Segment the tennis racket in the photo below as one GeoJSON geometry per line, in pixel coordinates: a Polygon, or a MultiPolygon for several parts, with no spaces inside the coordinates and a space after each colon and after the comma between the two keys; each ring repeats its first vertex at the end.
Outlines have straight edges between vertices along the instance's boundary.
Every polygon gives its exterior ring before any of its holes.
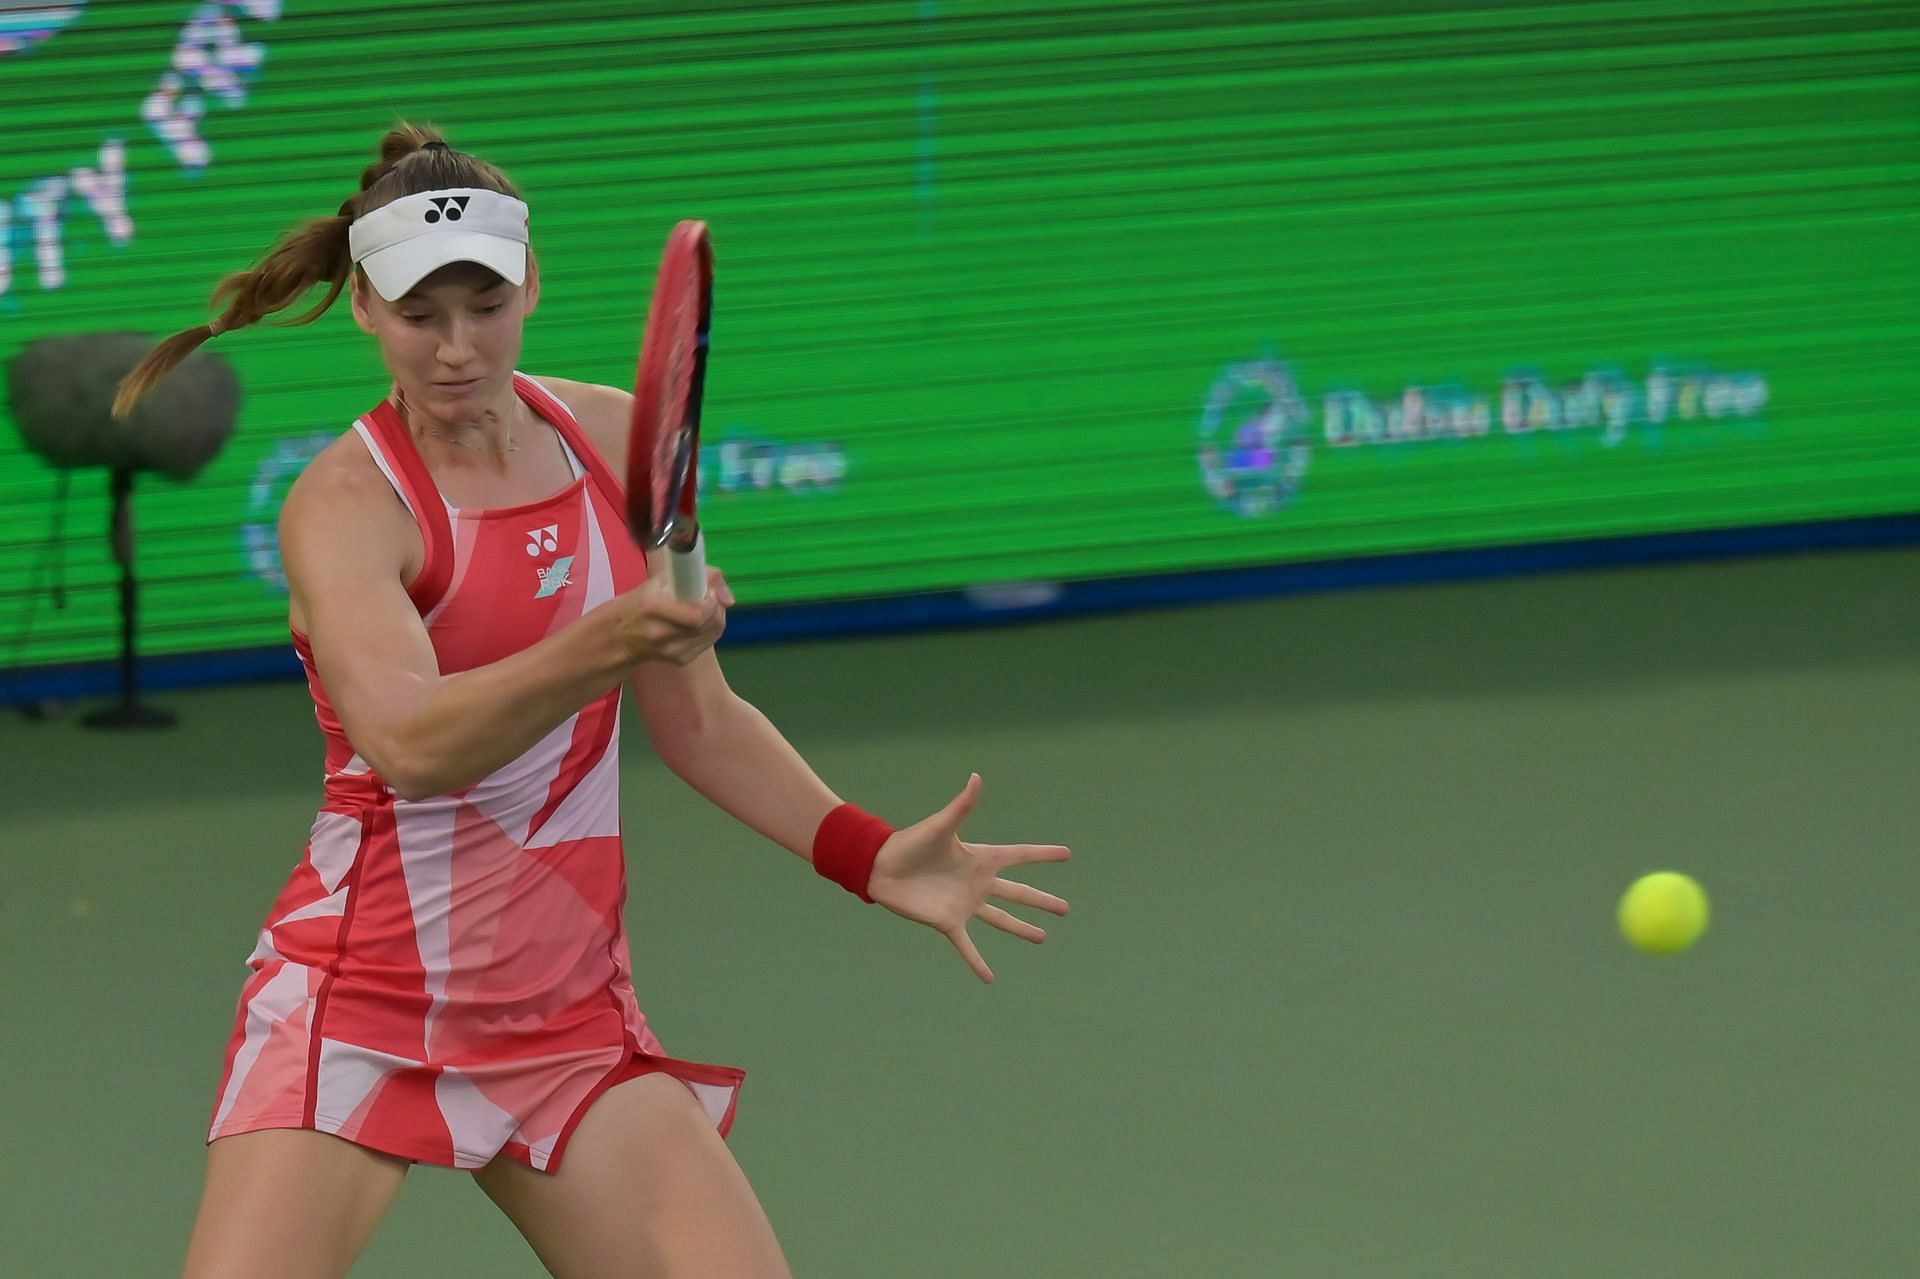
{"type": "Polygon", "coordinates": [[[703,539],[696,519],[699,420],[708,353],[713,277],[712,251],[705,222],[689,220],[678,223],[667,239],[641,344],[631,422],[627,486],[629,526],[649,556],[649,572],[667,572],[676,597],[695,602],[706,595],[706,564],[703,539]]]}

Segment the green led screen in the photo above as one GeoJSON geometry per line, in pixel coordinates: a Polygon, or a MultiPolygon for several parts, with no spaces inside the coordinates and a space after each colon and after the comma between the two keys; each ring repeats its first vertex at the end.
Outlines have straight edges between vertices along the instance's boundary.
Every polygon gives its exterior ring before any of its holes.
{"type": "MultiPolygon", "coordinates": [[[[96,1],[0,9],[0,360],[38,337],[131,328],[159,335],[203,320],[209,288],[302,218],[334,212],[393,120],[428,120],[512,174],[528,196],[546,289],[522,362],[530,371],[627,385],[650,273],[672,222],[698,216],[712,225],[719,273],[702,492],[713,554],[750,604],[1919,510],[1920,20],[1910,3],[1143,3],[366,3],[355,0],[96,1]]],[[[138,505],[145,651],[213,650],[283,642],[285,599],[272,537],[277,504],[302,462],[385,392],[376,354],[341,306],[311,328],[247,330],[212,343],[243,384],[241,423],[219,458],[191,484],[144,479],[138,505]]],[[[109,656],[118,640],[103,474],[79,472],[63,510],[56,476],[0,421],[0,669],[109,656]]]]}

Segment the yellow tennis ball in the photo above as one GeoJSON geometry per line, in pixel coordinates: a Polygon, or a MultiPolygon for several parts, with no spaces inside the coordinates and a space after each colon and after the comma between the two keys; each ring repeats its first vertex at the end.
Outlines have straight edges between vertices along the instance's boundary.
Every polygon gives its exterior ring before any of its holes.
{"type": "Polygon", "coordinates": [[[1675,872],[1651,873],[1634,882],[1620,901],[1618,915],[1620,929],[1628,941],[1644,952],[1663,955],[1676,954],[1689,949],[1707,928],[1710,913],[1708,900],[1701,886],[1689,876],[1675,872]]]}

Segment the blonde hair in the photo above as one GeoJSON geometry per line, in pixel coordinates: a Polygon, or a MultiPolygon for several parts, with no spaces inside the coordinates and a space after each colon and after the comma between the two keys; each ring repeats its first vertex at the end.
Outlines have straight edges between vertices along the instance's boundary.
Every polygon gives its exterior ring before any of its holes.
{"type": "Polygon", "coordinates": [[[259,263],[226,277],[215,288],[210,302],[218,313],[212,322],[181,331],[157,344],[122,380],[112,409],[116,416],[125,416],[158,382],[210,338],[260,322],[297,304],[315,285],[328,285],[326,296],[307,312],[282,323],[295,326],[310,323],[326,312],[350,282],[354,269],[349,244],[349,227],[358,217],[408,195],[452,188],[480,188],[519,198],[519,191],[498,167],[450,147],[435,128],[403,122],[382,137],[378,160],[362,171],[359,191],[344,202],[333,217],[311,219],[284,235],[259,263]]]}

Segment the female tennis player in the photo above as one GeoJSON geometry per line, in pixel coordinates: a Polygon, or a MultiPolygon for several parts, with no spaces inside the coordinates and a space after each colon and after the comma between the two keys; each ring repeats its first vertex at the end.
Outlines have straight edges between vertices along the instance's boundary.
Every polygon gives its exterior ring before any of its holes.
{"type": "Polygon", "coordinates": [[[623,521],[629,399],[621,390],[517,373],[524,326],[541,295],[524,202],[499,170],[408,124],[393,131],[337,216],[308,222],[215,291],[216,320],[162,342],[124,383],[124,409],[202,342],[287,309],[323,283],[327,296],[295,322],[314,320],[343,292],[392,373],[392,392],[311,464],[288,495],[280,522],[292,628],[327,744],[325,799],[303,854],[253,949],[212,1118],[207,1179],[185,1266],[188,1277],[345,1275],[415,1162],[469,1169],[557,1277],[787,1275],[771,1225],[725,1145],[742,1072],[668,1057],[637,1005],[621,914],[625,890],[617,784],[622,682],[630,682],[651,741],[666,765],[710,801],[859,895],[942,933],[983,981],[992,976],[965,928],[971,918],[1036,943],[1045,933],[989,899],[1065,914],[1064,900],[1002,876],[1013,865],[1066,860],[1062,846],[968,844],[958,830],[980,795],[977,775],[942,811],[900,831],[836,797],[761,713],[729,690],[713,651],[734,597],[716,569],[703,602],[681,602],[647,568],[623,521]]]}

